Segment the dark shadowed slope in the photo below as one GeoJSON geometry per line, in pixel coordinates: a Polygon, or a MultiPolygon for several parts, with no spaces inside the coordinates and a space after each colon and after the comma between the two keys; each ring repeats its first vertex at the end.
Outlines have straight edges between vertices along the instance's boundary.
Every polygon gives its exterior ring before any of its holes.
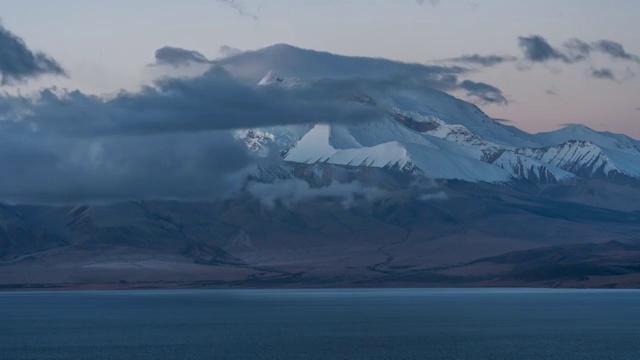
{"type": "Polygon", "coordinates": [[[400,191],[388,198],[345,208],[333,199],[319,199],[293,205],[270,208],[251,198],[215,203],[131,202],[105,206],[52,207],[2,207],[0,283],[6,288],[73,287],[238,287],[431,286],[505,286],[636,287],[640,286],[640,212],[609,209],[562,200],[557,191],[552,198],[538,194],[535,188],[512,189],[501,186],[452,182],[441,187],[449,200],[418,201],[408,193],[400,191]]]}

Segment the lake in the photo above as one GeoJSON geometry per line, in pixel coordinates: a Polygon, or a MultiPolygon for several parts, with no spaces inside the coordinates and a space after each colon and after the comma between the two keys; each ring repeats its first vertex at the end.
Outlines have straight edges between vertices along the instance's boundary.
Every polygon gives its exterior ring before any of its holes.
{"type": "Polygon", "coordinates": [[[528,359],[597,360],[640,359],[640,291],[599,290],[458,289],[378,289],[372,290],[223,290],[201,291],[106,291],[84,292],[0,292],[0,359],[280,359],[528,359]]]}

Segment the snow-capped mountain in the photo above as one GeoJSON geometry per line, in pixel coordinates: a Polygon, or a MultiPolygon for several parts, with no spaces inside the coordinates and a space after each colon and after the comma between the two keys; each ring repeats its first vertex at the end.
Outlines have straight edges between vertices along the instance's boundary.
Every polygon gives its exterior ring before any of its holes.
{"type": "Polygon", "coordinates": [[[545,148],[524,150],[532,156],[572,172],[581,177],[596,178],[604,178],[625,183],[635,183],[640,176],[640,142],[625,135],[606,132],[598,132],[581,125],[572,125],[553,132],[535,134],[539,139],[549,146],[545,148]]]}
{"type": "Polygon", "coordinates": [[[591,129],[583,125],[569,125],[561,129],[552,132],[540,133],[535,135],[539,140],[550,146],[567,142],[573,140],[588,142],[592,143],[600,147],[634,154],[640,153],[640,141],[631,138],[625,135],[606,132],[599,132],[591,129]]]}
{"type": "Polygon", "coordinates": [[[270,141],[277,146],[286,162],[305,164],[324,163],[352,167],[372,167],[423,175],[430,178],[499,183],[524,180],[536,183],[556,183],[575,178],[599,178],[626,184],[640,184],[640,142],[624,135],[595,131],[580,125],[568,126],[554,132],[530,134],[490,118],[475,105],[431,87],[404,84],[408,76],[433,76],[432,72],[442,71],[418,64],[408,64],[381,59],[343,56],[301,49],[286,45],[275,46],[226,58],[220,65],[262,87],[275,86],[286,87],[292,91],[328,79],[349,79],[349,86],[335,91],[336,100],[354,102],[383,111],[388,116],[368,122],[348,124],[328,124],[284,126],[258,129],[246,133],[251,149],[270,141]]]}

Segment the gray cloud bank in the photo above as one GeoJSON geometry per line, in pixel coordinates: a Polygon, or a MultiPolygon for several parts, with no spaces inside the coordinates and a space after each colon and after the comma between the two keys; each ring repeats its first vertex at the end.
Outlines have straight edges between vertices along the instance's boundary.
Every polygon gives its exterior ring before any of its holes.
{"type": "Polygon", "coordinates": [[[2,85],[17,83],[48,74],[53,75],[61,75],[66,76],[66,72],[58,62],[50,56],[44,53],[31,50],[22,39],[0,25],[0,73],[2,85]]]}
{"type": "Polygon", "coordinates": [[[339,122],[354,122],[370,120],[383,115],[381,111],[362,105],[339,101],[340,91],[349,91],[338,83],[312,83],[303,88],[291,89],[276,86],[268,87],[247,86],[237,81],[222,68],[214,67],[201,76],[194,78],[164,78],[136,93],[122,93],[109,99],[84,94],[78,91],[60,93],[50,90],[44,90],[35,99],[11,99],[12,104],[21,103],[30,110],[23,113],[12,112],[18,121],[5,122],[3,127],[32,129],[69,136],[121,136],[148,135],[175,132],[193,132],[306,123],[339,122]]]}
{"type": "Polygon", "coordinates": [[[224,4],[234,9],[235,10],[242,16],[248,17],[254,20],[259,20],[258,16],[254,13],[250,12],[245,6],[242,1],[238,0],[215,0],[220,3],[224,4]]]}

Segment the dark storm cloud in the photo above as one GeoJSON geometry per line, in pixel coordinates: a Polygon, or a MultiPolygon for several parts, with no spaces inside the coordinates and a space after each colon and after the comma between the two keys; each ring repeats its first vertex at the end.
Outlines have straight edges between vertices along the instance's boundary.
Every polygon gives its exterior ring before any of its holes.
{"type": "Polygon", "coordinates": [[[489,67],[501,64],[507,62],[513,62],[517,60],[517,57],[513,56],[489,55],[485,55],[473,54],[471,55],[465,55],[458,57],[447,59],[444,61],[450,62],[461,63],[473,65],[480,65],[485,67],[489,67]]]}
{"type": "Polygon", "coordinates": [[[509,102],[505,97],[500,89],[494,86],[481,82],[476,82],[468,80],[465,80],[460,83],[459,87],[467,92],[467,94],[470,98],[479,100],[481,103],[486,104],[507,105],[509,102]]]}
{"type": "Polygon", "coordinates": [[[613,81],[616,81],[616,78],[612,70],[607,68],[601,68],[599,69],[590,69],[590,75],[594,78],[601,79],[605,79],[613,81]]]}
{"type": "Polygon", "coordinates": [[[0,202],[24,204],[69,204],[158,199],[207,200],[225,198],[238,193],[253,167],[264,160],[248,150],[245,144],[234,136],[234,132],[205,130],[197,132],[168,131],[148,133],[128,130],[139,126],[120,127],[117,118],[114,125],[107,125],[113,115],[126,116],[131,123],[149,121],[148,114],[139,113],[132,105],[128,107],[120,101],[108,102],[76,92],[66,95],[57,95],[51,91],[45,91],[37,103],[24,99],[2,98],[3,104],[13,103],[14,112],[3,112],[3,119],[0,123],[0,167],[4,169],[4,175],[0,179],[0,202]],[[105,129],[109,130],[105,137],[105,129]]]}
{"type": "Polygon", "coordinates": [[[66,76],[66,72],[58,62],[50,56],[41,52],[35,52],[28,48],[24,41],[19,37],[0,25],[0,67],[1,83],[4,85],[23,81],[41,76],[46,74],[66,76]]]}
{"type": "Polygon", "coordinates": [[[156,63],[153,65],[159,65],[182,66],[196,63],[211,63],[204,55],[197,51],[174,47],[166,46],[156,50],[155,55],[156,63]]]}
{"type": "Polygon", "coordinates": [[[372,107],[341,100],[341,92],[348,88],[340,84],[327,83],[295,89],[288,89],[277,86],[248,87],[237,82],[221,69],[215,68],[200,77],[187,79],[165,79],[136,93],[121,93],[107,100],[77,92],[42,91],[37,98],[13,97],[6,95],[0,99],[0,163],[5,175],[0,178],[0,202],[33,204],[50,203],[58,204],[151,199],[207,200],[224,198],[238,194],[257,165],[280,157],[265,158],[249,150],[233,129],[260,126],[334,121],[353,122],[379,119],[386,115],[372,107]]]}
{"type": "Polygon", "coordinates": [[[3,132],[0,136],[0,165],[6,173],[0,179],[0,201],[21,204],[70,204],[135,200],[163,199],[206,200],[225,198],[237,193],[248,174],[249,168],[257,159],[253,159],[247,148],[228,132],[175,133],[158,135],[97,138],[70,138],[48,133],[11,133],[3,132]]]}
{"type": "Polygon", "coordinates": [[[546,39],[538,35],[533,35],[528,37],[519,37],[518,40],[519,45],[523,53],[525,60],[533,62],[544,62],[552,60],[559,60],[565,62],[571,62],[571,60],[564,54],[560,51],[554,48],[548,43],[546,39]]]}

